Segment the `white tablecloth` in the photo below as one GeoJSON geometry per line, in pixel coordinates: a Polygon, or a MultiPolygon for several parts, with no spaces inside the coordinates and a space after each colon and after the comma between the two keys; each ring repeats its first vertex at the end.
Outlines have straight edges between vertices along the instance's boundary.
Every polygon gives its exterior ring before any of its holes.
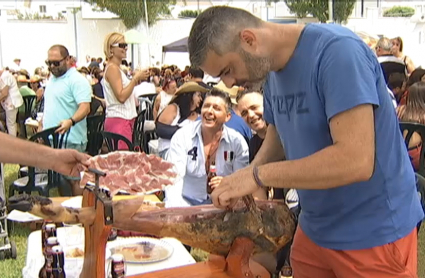
{"type": "MultiPolygon", "coordinates": [[[[178,239],[170,238],[163,238],[163,240],[173,246],[174,251],[170,258],[161,262],[142,264],[127,264],[127,271],[126,275],[133,275],[156,271],[164,269],[171,268],[193,264],[196,262],[195,261],[178,239]]],[[[24,278],[37,278],[40,269],[44,263],[44,258],[41,251],[41,231],[40,230],[30,233],[28,238],[27,251],[26,265],[22,270],[24,278]]],[[[65,260],[65,271],[67,278],[78,278],[83,264],[83,260],[74,260],[71,261],[65,260]]],[[[69,228],[58,228],[57,232],[59,243],[66,248],[65,237],[69,228]]],[[[106,265],[105,268],[107,268],[109,261],[106,261],[106,265]]],[[[83,237],[81,242],[84,242],[83,237]]],[[[115,239],[120,241],[120,238],[115,239]]]]}

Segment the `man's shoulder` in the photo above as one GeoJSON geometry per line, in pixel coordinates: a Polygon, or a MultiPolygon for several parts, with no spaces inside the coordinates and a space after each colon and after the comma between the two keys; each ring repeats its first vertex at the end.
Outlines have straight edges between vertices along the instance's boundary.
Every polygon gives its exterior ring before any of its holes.
{"type": "Polygon", "coordinates": [[[223,126],[227,133],[227,135],[231,144],[233,143],[237,143],[244,142],[246,145],[246,141],[243,135],[237,130],[232,127],[227,126],[223,126]]]}
{"type": "Polygon", "coordinates": [[[176,131],[177,132],[173,135],[173,139],[175,137],[179,139],[179,140],[184,138],[185,139],[191,138],[198,130],[200,128],[201,122],[202,121],[195,121],[185,125],[176,131]]]}

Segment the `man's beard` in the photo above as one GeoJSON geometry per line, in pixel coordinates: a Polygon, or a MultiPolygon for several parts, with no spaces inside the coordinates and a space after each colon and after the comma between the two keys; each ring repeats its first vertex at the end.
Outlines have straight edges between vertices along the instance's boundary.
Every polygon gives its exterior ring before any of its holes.
{"type": "Polygon", "coordinates": [[[63,67],[59,68],[55,68],[50,70],[52,74],[56,77],[60,77],[64,75],[67,71],[68,69],[66,67],[63,67]]]}
{"type": "MultiPolygon", "coordinates": [[[[244,81],[250,84],[249,85],[250,89],[258,91],[264,83],[269,72],[270,72],[272,60],[268,57],[258,57],[246,52],[241,47],[239,52],[241,56],[244,61],[249,76],[249,80],[244,81]]],[[[242,84],[239,85],[243,86],[242,84]]]]}

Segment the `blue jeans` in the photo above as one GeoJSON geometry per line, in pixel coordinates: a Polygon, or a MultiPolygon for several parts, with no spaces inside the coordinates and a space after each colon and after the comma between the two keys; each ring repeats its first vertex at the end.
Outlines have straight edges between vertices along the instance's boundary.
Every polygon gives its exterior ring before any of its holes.
{"type": "Polygon", "coordinates": [[[205,199],[207,200],[200,201],[184,196],[182,196],[184,200],[186,200],[191,206],[204,205],[208,204],[212,204],[212,200],[209,198],[205,199]]]}

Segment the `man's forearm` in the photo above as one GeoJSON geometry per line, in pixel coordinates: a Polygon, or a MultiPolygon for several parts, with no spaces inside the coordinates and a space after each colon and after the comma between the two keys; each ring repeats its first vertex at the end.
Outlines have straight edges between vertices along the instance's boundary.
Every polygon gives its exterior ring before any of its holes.
{"type": "Polygon", "coordinates": [[[73,114],[72,118],[75,122],[79,122],[85,118],[90,112],[90,103],[81,103],[78,108],[74,115],[73,114]]]}
{"type": "Polygon", "coordinates": [[[7,86],[3,88],[0,92],[0,102],[6,99],[8,95],[9,91],[9,86],[7,86]]]}
{"type": "Polygon", "coordinates": [[[252,166],[258,166],[266,164],[272,162],[280,161],[285,158],[284,151],[283,147],[276,129],[274,125],[269,124],[265,138],[263,143],[261,147],[255,157],[251,163],[252,166]]]}
{"type": "Polygon", "coordinates": [[[54,158],[55,154],[54,149],[47,147],[42,144],[38,144],[19,139],[0,132],[0,162],[5,163],[23,164],[44,169],[49,169],[55,160],[54,158]]]}
{"type": "MultiPolygon", "coordinates": [[[[259,178],[266,186],[282,188],[305,189],[328,189],[368,180],[372,176],[374,164],[373,161],[365,161],[362,156],[345,150],[343,146],[333,145],[302,159],[277,162],[259,166],[259,178]]],[[[358,153],[358,150],[353,151],[358,153]]]]}

